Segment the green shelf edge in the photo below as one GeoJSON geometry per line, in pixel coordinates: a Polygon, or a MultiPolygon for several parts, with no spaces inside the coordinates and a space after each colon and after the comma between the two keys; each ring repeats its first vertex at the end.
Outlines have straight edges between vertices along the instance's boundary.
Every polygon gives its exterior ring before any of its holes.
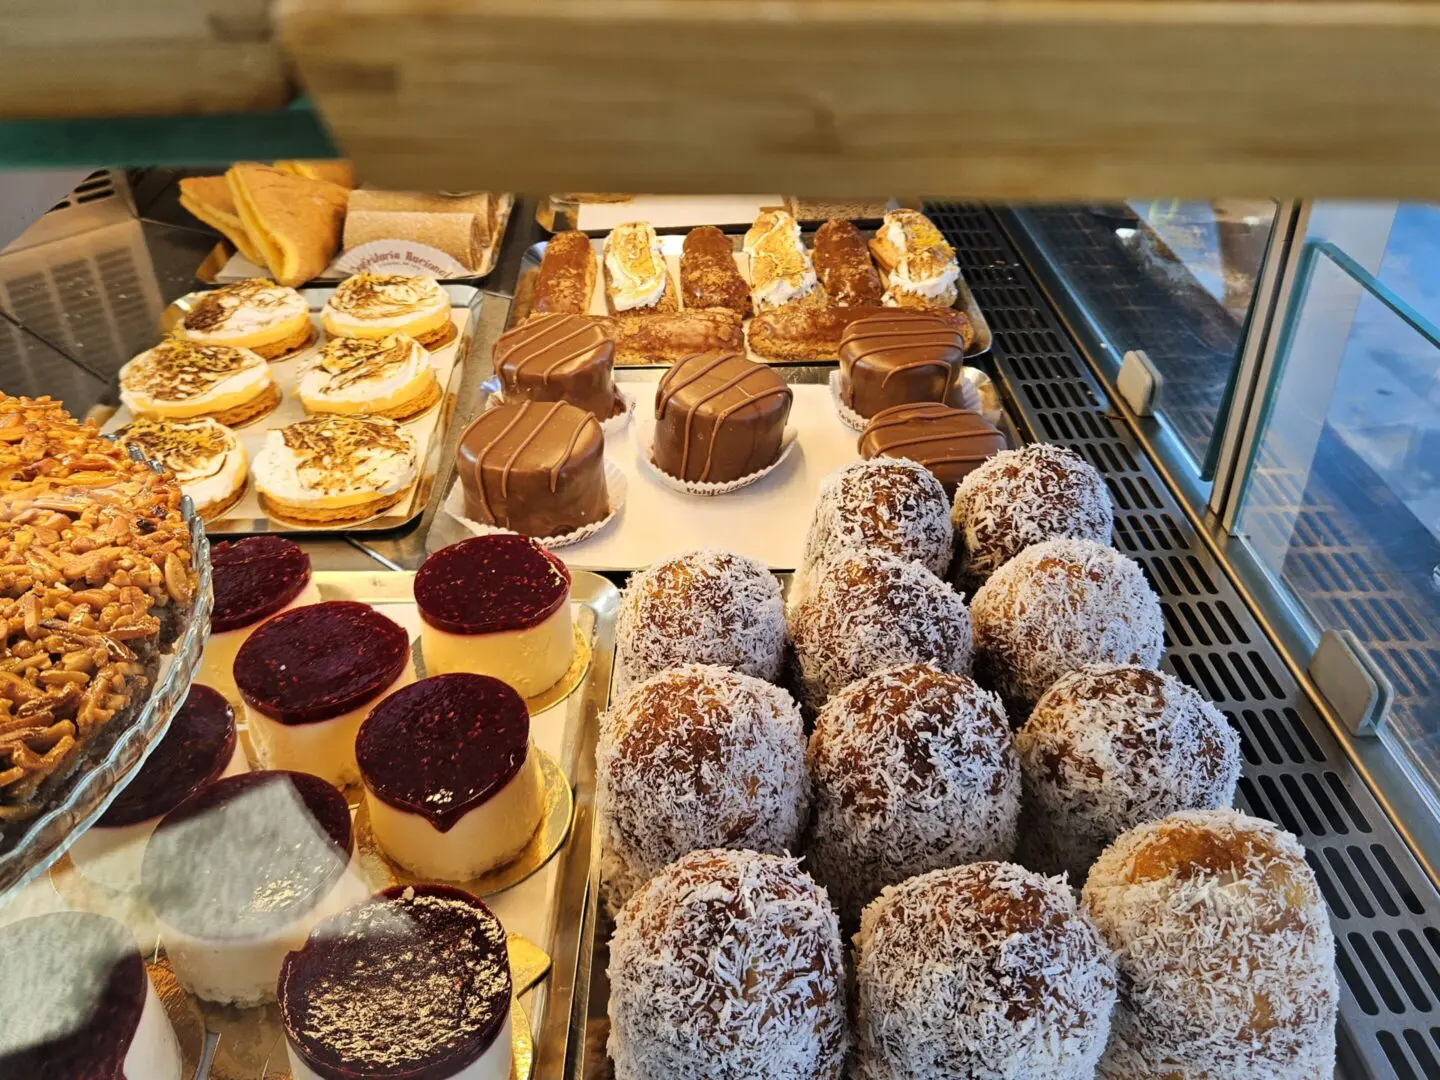
{"type": "Polygon", "coordinates": [[[54,120],[0,120],[0,168],[52,168],[74,166],[109,166],[113,167],[226,165],[238,160],[336,157],[340,155],[308,99],[300,99],[285,108],[267,111],[199,116],[89,118],[54,120]]]}

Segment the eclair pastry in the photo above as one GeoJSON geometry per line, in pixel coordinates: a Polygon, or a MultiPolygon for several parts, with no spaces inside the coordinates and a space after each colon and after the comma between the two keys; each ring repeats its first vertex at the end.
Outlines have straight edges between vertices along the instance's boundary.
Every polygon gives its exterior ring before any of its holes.
{"type": "Polygon", "coordinates": [[[750,257],[751,299],[755,314],[803,299],[819,303],[822,294],[817,290],[818,280],[810,255],[802,245],[800,225],[785,211],[763,211],[745,235],[743,249],[750,257]]]}
{"type": "Polygon", "coordinates": [[[255,459],[253,473],[263,508],[272,515],[298,523],[320,527],[339,527],[368,519],[402,502],[417,478],[417,446],[413,437],[394,421],[378,417],[329,414],[309,417],[279,430],[267,431],[265,444],[255,459]]]}
{"type": "Polygon", "coordinates": [[[182,493],[190,497],[197,513],[206,521],[218,520],[239,501],[245,491],[247,479],[247,455],[235,433],[212,419],[202,417],[192,420],[173,420],[141,417],[117,432],[121,444],[138,447],[147,459],[171,470],[180,484],[182,493]]]}
{"type": "Polygon", "coordinates": [[[681,290],[687,310],[720,309],[744,317],[750,310],[749,288],[737,270],[731,239],[715,226],[703,226],[690,231],[685,238],[680,261],[681,290]]]}
{"type": "Polygon", "coordinates": [[[282,397],[265,359],[251,349],[201,344],[179,339],[168,339],[132,359],[121,368],[119,379],[121,400],[136,416],[181,420],[208,418],[231,427],[245,425],[275,410],[282,397]]]}
{"type": "Polygon", "coordinates": [[[824,223],[815,234],[813,261],[819,279],[829,300],[835,305],[850,306],[880,303],[883,293],[883,286],[879,275],[873,264],[865,242],[858,229],[848,221],[833,219],[824,223]]]}
{"type": "MultiPolygon", "coordinates": [[[[895,314],[893,307],[870,305],[849,307],[800,305],[767,312],[752,319],[748,329],[748,346],[757,355],[774,360],[837,360],[844,330],[858,319],[895,314]]],[[[964,337],[967,349],[974,336],[973,326],[962,312],[948,308],[935,308],[931,313],[964,337]]]]}
{"type": "Polygon", "coordinates": [[[173,336],[206,345],[219,345],[248,349],[269,360],[283,359],[309,344],[315,337],[308,306],[303,296],[293,289],[260,277],[237,282],[202,293],[173,330],[173,336]]]}
{"type": "Polygon", "coordinates": [[[333,337],[381,338],[394,334],[406,334],[428,349],[439,348],[452,340],[456,332],[451,317],[451,301],[443,287],[432,277],[371,273],[362,271],[349,277],[337,287],[322,309],[321,318],[325,331],[333,337]]]}
{"type": "Polygon", "coordinates": [[[312,365],[302,375],[297,392],[307,413],[366,414],[403,422],[414,418],[432,407],[442,395],[429,354],[418,342],[404,334],[391,334],[381,338],[333,338],[327,341],[312,365]]]}
{"type": "Polygon", "coordinates": [[[617,363],[634,365],[673,363],[700,352],[717,351],[734,351],[742,348],[744,336],[741,317],[736,312],[720,309],[691,310],[648,316],[642,319],[622,320],[616,351],[617,363]]]}
{"type": "Polygon", "coordinates": [[[604,244],[604,258],[607,305],[612,315],[634,315],[679,311],[678,295],[670,276],[658,237],[649,223],[639,222],[621,225],[612,230],[604,244]]]}
{"type": "Polygon", "coordinates": [[[572,230],[556,234],[546,246],[534,288],[531,310],[533,314],[570,314],[581,315],[588,314],[598,272],[597,262],[590,238],[582,232],[572,230]]]}

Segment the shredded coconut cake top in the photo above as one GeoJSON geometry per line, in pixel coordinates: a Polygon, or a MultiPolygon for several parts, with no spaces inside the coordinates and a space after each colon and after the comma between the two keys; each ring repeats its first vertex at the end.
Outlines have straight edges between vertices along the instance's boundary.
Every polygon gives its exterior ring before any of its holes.
{"type": "Polygon", "coordinates": [[[758,679],[712,666],[691,665],[662,672],[628,691],[602,719],[596,751],[597,784],[596,805],[601,834],[603,891],[608,907],[614,911],[647,879],[680,855],[702,848],[733,847],[779,854],[795,848],[808,806],[809,784],[805,766],[803,726],[799,708],[784,690],[758,679]]]}
{"type": "Polygon", "coordinates": [[[759,562],[734,553],[712,549],[696,549],[670,556],[633,575],[625,588],[618,617],[618,681],[620,690],[668,668],[687,663],[715,664],[774,682],[779,676],[784,654],[785,626],[782,596],[778,580],[759,562]]]}
{"type": "Polygon", "coordinates": [[[944,489],[936,477],[922,465],[907,459],[885,457],[856,461],[841,467],[822,481],[809,528],[803,562],[810,568],[848,550],[873,550],[920,563],[939,577],[949,569],[955,539],[944,489]]]}
{"type": "Polygon", "coordinates": [[[621,909],[610,945],[610,1052],[617,1077],[627,1080],[707,1080],[760,1077],[770,1080],[839,1080],[846,1051],[845,977],[837,919],[824,891],[800,868],[797,859],[730,850],[696,851],[667,866],[621,909]]]}
{"type": "Polygon", "coordinates": [[[1337,989],[1333,935],[1321,896],[1298,841],[1272,824],[1231,810],[1184,811],[1125,833],[1098,858],[1084,887],[1082,903],[1118,955],[1124,991],[1115,1015],[1115,1037],[1105,1059],[1104,1074],[1116,1077],[1199,1070],[1237,1080],[1331,1076],[1334,1065],[1337,989]]]}
{"type": "Polygon", "coordinates": [[[852,683],[830,699],[820,713],[809,742],[808,759],[814,786],[814,812],[809,849],[809,869],[829,892],[846,924],[854,925],[863,906],[884,888],[918,873],[981,859],[1008,858],[1014,851],[1021,779],[1006,714],[1000,699],[965,676],[946,673],[927,663],[893,666],[852,683]]]}
{"type": "Polygon", "coordinates": [[[856,939],[857,1042],[856,1076],[862,1080],[1088,1080],[1105,1045],[1116,992],[1115,959],[1092,924],[1080,913],[1066,884],[1005,862],[982,862],[929,872],[887,889],[865,910],[856,939]]]}

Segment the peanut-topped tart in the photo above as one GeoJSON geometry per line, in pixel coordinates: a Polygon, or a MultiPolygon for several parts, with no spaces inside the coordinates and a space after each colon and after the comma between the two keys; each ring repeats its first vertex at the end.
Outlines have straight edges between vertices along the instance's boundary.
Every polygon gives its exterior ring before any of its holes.
{"type": "Polygon", "coordinates": [[[265,445],[255,459],[253,473],[263,509],[275,516],[309,526],[339,528],[371,518],[403,502],[416,480],[418,451],[415,439],[395,421],[373,416],[319,415],[267,432],[265,445]]]}
{"type": "Polygon", "coordinates": [[[238,502],[245,492],[248,474],[248,458],[241,443],[233,431],[212,419],[202,418],[187,421],[143,418],[136,420],[116,433],[118,440],[124,445],[137,447],[146,458],[171,470],[180,484],[182,493],[190,497],[198,514],[207,521],[219,520],[238,502]]]}
{"type": "Polygon", "coordinates": [[[121,400],[136,416],[181,420],[208,418],[231,427],[245,425],[275,410],[282,398],[266,360],[250,349],[219,345],[204,345],[181,339],[168,339],[135,357],[121,368],[119,379],[121,400]]]}
{"type": "Polygon", "coordinates": [[[391,334],[376,338],[336,338],[325,342],[315,363],[302,375],[297,391],[307,413],[366,414],[403,422],[414,418],[435,405],[442,393],[427,351],[416,341],[403,334],[391,334]]]}
{"type": "Polygon", "coordinates": [[[304,297],[295,290],[266,279],[258,278],[239,281],[203,293],[184,315],[173,331],[175,337],[205,345],[216,345],[247,349],[269,360],[283,360],[309,345],[315,337],[308,306],[304,297]]]}
{"type": "Polygon", "coordinates": [[[435,279],[423,276],[387,275],[360,272],[342,282],[322,307],[321,318],[326,332],[333,337],[382,338],[394,334],[406,334],[428,349],[441,348],[455,337],[456,331],[450,315],[451,301],[444,289],[435,279]]]}
{"type": "Polygon", "coordinates": [[[181,490],[175,479],[131,458],[126,448],[71,418],[56,401],[0,396],[0,607],[8,669],[0,683],[0,842],[11,842],[11,824],[31,818],[55,803],[68,779],[100,758],[141,709],[153,684],[162,650],[168,648],[189,616],[195,589],[189,526],[181,512],[181,490]]]}

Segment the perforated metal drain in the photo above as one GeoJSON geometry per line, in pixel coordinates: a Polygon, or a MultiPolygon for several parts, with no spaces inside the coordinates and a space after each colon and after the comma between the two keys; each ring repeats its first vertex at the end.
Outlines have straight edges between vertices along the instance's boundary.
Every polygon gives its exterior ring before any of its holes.
{"type": "Polygon", "coordinates": [[[1116,511],[1115,547],[1139,561],[1162,601],[1166,626],[1166,667],[1222,707],[1241,735],[1246,767],[1237,798],[1243,810],[1275,821],[1300,837],[1331,911],[1341,978],[1340,1064],[1345,1076],[1429,1080],[1440,1077],[1440,896],[1327,729],[1305,700],[1279,657],[1121,420],[1108,416],[1105,396],[990,212],[980,207],[933,203],[926,209],[956,247],[965,275],[995,334],[994,364],[1013,399],[1015,417],[1038,439],[1070,446],[1100,470],[1109,487],[1116,511]]]}

